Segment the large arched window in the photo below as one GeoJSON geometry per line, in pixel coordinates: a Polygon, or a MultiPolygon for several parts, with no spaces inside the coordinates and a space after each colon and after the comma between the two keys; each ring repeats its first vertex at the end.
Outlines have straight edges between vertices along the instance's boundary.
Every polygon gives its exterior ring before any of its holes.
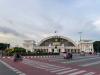
{"type": "Polygon", "coordinates": [[[39,44],[39,46],[49,46],[51,43],[51,46],[62,46],[60,45],[64,44],[64,46],[76,46],[76,43],[70,39],[62,36],[52,36],[47,38],[46,38],[42,40],[41,41],[39,44]]]}

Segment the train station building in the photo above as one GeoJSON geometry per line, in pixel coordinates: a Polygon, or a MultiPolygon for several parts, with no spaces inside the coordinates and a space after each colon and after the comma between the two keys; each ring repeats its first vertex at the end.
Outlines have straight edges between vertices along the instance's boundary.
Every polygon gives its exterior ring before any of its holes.
{"type": "Polygon", "coordinates": [[[93,46],[93,42],[90,40],[82,40],[77,43],[71,39],[69,38],[68,37],[55,35],[56,36],[50,36],[43,39],[39,42],[40,43],[35,44],[35,41],[29,40],[25,40],[23,44],[24,48],[26,48],[27,51],[36,51],[51,52],[57,53],[62,52],[67,52],[78,53],[82,51],[87,52],[94,52],[93,46]]]}

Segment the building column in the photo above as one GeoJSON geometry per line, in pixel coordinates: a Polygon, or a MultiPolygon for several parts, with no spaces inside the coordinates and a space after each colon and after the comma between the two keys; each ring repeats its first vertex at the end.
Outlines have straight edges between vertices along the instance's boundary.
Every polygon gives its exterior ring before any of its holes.
{"type": "Polygon", "coordinates": [[[92,47],[91,47],[93,54],[94,52],[93,44],[92,42],[92,47]]]}
{"type": "Polygon", "coordinates": [[[51,44],[49,44],[48,52],[52,52],[51,44]]]}
{"type": "Polygon", "coordinates": [[[70,51],[69,52],[71,53],[71,49],[69,49],[70,51]]]}
{"type": "Polygon", "coordinates": [[[62,44],[61,48],[61,52],[65,52],[64,44],[62,44]]]}

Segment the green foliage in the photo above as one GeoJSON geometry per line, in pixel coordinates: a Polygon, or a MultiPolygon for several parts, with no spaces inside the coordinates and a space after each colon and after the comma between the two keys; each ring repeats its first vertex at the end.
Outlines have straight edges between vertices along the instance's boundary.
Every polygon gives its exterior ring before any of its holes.
{"type": "Polygon", "coordinates": [[[0,43],[0,50],[4,50],[10,47],[10,44],[0,43]]]}
{"type": "Polygon", "coordinates": [[[93,43],[94,51],[96,52],[100,52],[100,41],[96,41],[93,43]]]}
{"type": "Polygon", "coordinates": [[[21,54],[21,55],[34,56],[40,56],[43,55],[41,56],[48,55],[59,55],[59,53],[48,52],[40,50],[37,50],[33,52],[30,51],[26,52],[26,49],[19,47],[15,47],[11,49],[7,49],[6,52],[7,55],[12,55],[16,53],[17,52],[21,54]]]}
{"type": "Polygon", "coordinates": [[[38,56],[39,56],[43,55],[41,56],[48,55],[59,55],[59,53],[47,52],[41,50],[37,50],[32,54],[38,56]]]}
{"type": "Polygon", "coordinates": [[[26,49],[25,49],[21,47],[15,47],[11,49],[7,49],[6,52],[7,55],[12,55],[16,53],[17,52],[23,55],[26,54],[26,49]]]}
{"type": "Polygon", "coordinates": [[[25,53],[26,51],[27,50],[21,47],[14,47],[14,52],[25,53]]]}

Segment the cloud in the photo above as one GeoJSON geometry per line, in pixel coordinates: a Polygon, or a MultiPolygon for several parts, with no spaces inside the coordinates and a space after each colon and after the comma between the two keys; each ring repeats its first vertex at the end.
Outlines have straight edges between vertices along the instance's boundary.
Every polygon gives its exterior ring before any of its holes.
{"type": "Polygon", "coordinates": [[[86,36],[91,37],[91,34],[93,38],[97,38],[94,36],[96,32],[97,33],[98,35],[99,31],[94,31],[96,30],[100,30],[100,19],[95,19],[95,18],[100,15],[96,13],[100,13],[99,6],[98,5],[100,2],[97,0],[95,0],[99,2],[97,2],[89,0],[82,0],[84,1],[77,0],[73,1],[63,0],[62,1],[58,0],[43,0],[45,1],[39,0],[19,0],[8,0],[10,1],[4,0],[0,0],[0,10],[2,10],[0,13],[0,17],[4,18],[0,22],[0,32],[6,35],[7,34],[11,34],[17,37],[22,38],[28,37],[28,38],[36,40],[40,40],[40,39],[51,35],[55,33],[54,32],[55,30],[59,31],[57,32],[64,35],[65,36],[70,35],[68,36],[72,36],[72,40],[73,39],[77,37],[78,39],[78,32],[82,31],[84,33],[84,37],[86,34],[86,36]]]}
{"type": "Polygon", "coordinates": [[[44,15],[46,16],[42,16],[42,17],[44,21],[43,24],[44,22],[43,29],[46,30],[48,32],[54,33],[55,30],[58,31],[62,29],[63,29],[63,25],[60,24],[60,18],[56,18],[48,16],[44,15]]]}
{"type": "Polygon", "coordinates": [[[24,37],[25,39],[26,36],[22,34],[21,34],[14,30],[10,28],[6,27],[4,27],[0,26],[0,33],[5,34],[5,35],[8,34],[8,35],[11,34],[17,37],[22,37],[20,38],[24,37]]]}
{"type": "Polygon", "coordinates": [[[93,24],[94,24],[95,28],[95,30],[100,31],[100,19],[96,19],[98,20],[95,20],[93,24]]]}

